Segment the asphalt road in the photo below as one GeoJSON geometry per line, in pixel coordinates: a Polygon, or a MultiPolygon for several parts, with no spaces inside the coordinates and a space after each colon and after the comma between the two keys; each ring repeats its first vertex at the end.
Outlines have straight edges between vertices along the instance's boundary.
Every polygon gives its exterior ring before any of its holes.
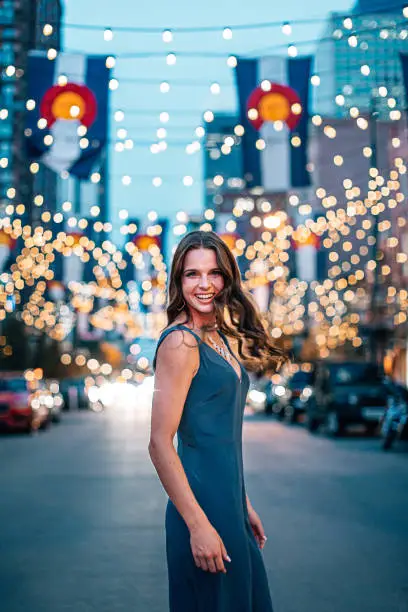
{"type": "MultiPolygon", "coordinates": [[[[166,499],[147,456],[148,424],[146,415],[138,417],[119,411],[107,414],[78,413],[65,415],[63,423],[33,437],[0,436],[0,609],[5,612],[166,612],[168,608],[163,523],[166,499]]],[[[387,455],[379,451],[379,440],[360,437],[337,440],[311,436],[300,427],[289,427],[270,420],[249,417],[245,425],[245,443],[246,487],[254,506],[262,517],[268,538],[264,556],[269,575],[276,612],[408,612],[408,452],[405,446],[387,455]]]]}

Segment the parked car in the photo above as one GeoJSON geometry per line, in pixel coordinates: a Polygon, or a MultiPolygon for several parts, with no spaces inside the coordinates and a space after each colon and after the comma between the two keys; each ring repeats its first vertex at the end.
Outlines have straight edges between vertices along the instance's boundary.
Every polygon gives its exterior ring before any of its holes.
{"type": "MultiPolygon", "coordinates": [[[[265,414],[273,414],[281,393],[284,392],[284,388],[282,384],[267,377],[263,377],[259,378],[255,377],[251,380],[249,391],[247,397],[247,404],[253,412],[265,412],[265,414]]],[[[277,380],[281,380],[279,376],[277,380]]]]}
{"type": "Polygon", "coordinates": [[[7,430],[31,433],[33,430],[44,429],[49,425],[49,410],[46,404],[40,400],[40,391],[32,391],[26,379],[22,376],[8,375],[3,372],[0,381],[0,427],[7,430]]]}
{"type": "Polygon", "coordinates": [[[278,406],[276,410],[290,422],[294,423],[298,421],[300,416],[306,412],[307,403],[313,392],[314,376],[314,372],[309,366],[308,369],[300,369],[291,376],[286,383],[285,388],[285,392],[281,394],[278,400],[278,406]]]}
{"type": "Polygon", "coordinates": [[[378,427],[385,409],[389,392],[386,385],[382,368],[375,363],[363,362],[347,362],[343,363],[325,361],[317,364],[314,381],[313,392],[306,406],[308,427],[311,432],[316,431],[323,423],[330,435],[337,436],[345,432],[348,425],[355,424],[364,424],[369,432],[374,432],[378,427]]]}

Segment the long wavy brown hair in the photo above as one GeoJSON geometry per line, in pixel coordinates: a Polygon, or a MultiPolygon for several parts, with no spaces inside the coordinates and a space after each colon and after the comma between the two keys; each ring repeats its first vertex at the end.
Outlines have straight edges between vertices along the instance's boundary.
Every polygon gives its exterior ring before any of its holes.
{"type": "MultiPolygon", "coordinates": [[[[217,264],[221,271],[224,279],[224,287],[214,298],[215,319],[219,330],[228,336],[237,339],[238,354],[247,369],[258,373],[275,372],[286,359],[285,352],[275,345],[256,305],[250,293],[243,289],[241,275],[235,258],[225,242],[214,232],[194,231],[184,236],[178,245],[174,254],[172,262],[168,290],[167,318],[169,327],[183,312],[186,316],[185,324],[192,321],[188,306],[185,302],[182,290],[182,277],[186,254],[193,249],[213,249],[216,255],[217,264]]],[[[202,327],[204,336],[212,327],[202,327]]]]}

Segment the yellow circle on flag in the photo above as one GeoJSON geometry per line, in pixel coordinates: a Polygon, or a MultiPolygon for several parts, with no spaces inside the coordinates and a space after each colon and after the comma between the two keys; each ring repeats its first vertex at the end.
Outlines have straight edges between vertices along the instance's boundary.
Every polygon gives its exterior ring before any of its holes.
{"type": "Polygon", "coordinates": [[[66,91],[58,95],[52,103],[52,113],[56,119],[61,119],[72,120],[76,119],[80,120],[83,116],[85,112],[85,100],[78,94],[71,91],[66,91]]]}
{"type": "Polygon", "coordinates": [[[272,93],[263,96],[259,103],[259,114],[264,121],[285,121],[290,114],[291,110],[290,105],[285,96],[279,93],[272,93]]]}

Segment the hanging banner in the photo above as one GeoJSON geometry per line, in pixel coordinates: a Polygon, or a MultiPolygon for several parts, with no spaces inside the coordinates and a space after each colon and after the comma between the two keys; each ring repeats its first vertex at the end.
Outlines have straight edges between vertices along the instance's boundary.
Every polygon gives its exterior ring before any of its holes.
{"type": "Polygon", "coordinates": [[[80,244],[80,240],[84,234],[72,232],[66,234],[69,239],[68,243],[72,250],[72,252],[68,255],[64,255],[63,260],[63,282],[66,288],[71,281],[83,282],[84,278],[84,263],[79,255],[75,253],[75,248],[80,244]]]}
{"type": "Polygon", "coordinates": [[[242,137],[243,150],[244,175],[248,187],[260,186],[269,191],[286,191],[292,188],[306,187],[310,185],[310,176],[307,170],[307,160],[309,109],[309,89],[312,60],[311,56],[292,58],[270,56],[256,59],[239,59],[235,73],[240,113],[240,121],[246,131],[242,137]],[[259,141],[264,141],[266,147],[259,148],[259,141]]]}
{"type": "Polygon", "coordinates": [[[317,256],[320,246],[320,240],[318,236],[308,230],[298,230],[292,237],[292,247],[296,254],[296,277],[301,281],[310,282],[318,278],[317,261],[317,256]]]}
{"type": "Polygon", "coordinates": [[[106,57],[59,53],[56,59],[51,62],[43,52],[30,52],[28,63],[28,105],[26,125],[29,156],[41,162],[56,172],[66,171],[82,179],[88,179],[100,157],[107,140],[109,76],[109,70],[106,66],[106,57]]]}
{"type": "Polygon", "coordinates": [[[7,233],[3,230],[0,230],[0,273],[4,271],[6,267],[8,261],[10,257],[11,252],[15,245],[15,240],[7,233]]]}

